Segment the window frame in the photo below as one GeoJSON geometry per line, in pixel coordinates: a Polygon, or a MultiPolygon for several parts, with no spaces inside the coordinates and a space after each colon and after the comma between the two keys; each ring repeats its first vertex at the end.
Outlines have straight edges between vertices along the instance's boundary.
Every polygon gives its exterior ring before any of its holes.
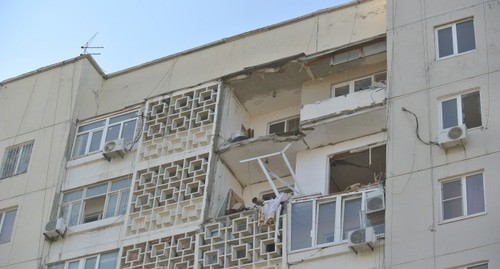
{"type": "Polygon", "coordinates": [[[295,115],[293,116],[282,119],[270,122],[267,125],[267,134],[269,135],[273,134],[280,135],[286,134],[292,131],[290,130],[289,129],[289,121],[298,119],[297,131],[298,130],[300,129],[300,115],[295,115]],[[284,123],[284,129],[282,133],[278,134],[274,133],[270,133],[271,126],[280,123],[284,123]]]}
{"type": "Polygon", "coordinates": [[[34,144],[34,139],[26,142],[21,143],[5,148],[0,169],[0,180],[22,174],[28,171],[29,166],[33,152],[34,144]],[[14,169],[13,169],[11,174],[5,174],[5,170],[9,159],[15,159],[14,165],[14,169]],[[24,170],[20,171],[20,166],[21,160],[25,154],[25,151],[29,149],[29,154],[26,160],[27,164],[24,170]],[[8,155],[9,155],[11,151],[17,151],[16,156],[8,159],[8,155]]]}
{"type": "MultiPolygon", "coordinates": [[[[348,193],[333,195],[326,197],[313,197],[309,199],[301,199],[291,202],[288,212],[290,212],[288,219],[289,227],[287,227],[288,233],[288,249],[289,253],[294,253],[316,248],[323,247],[333,246],[347,243],[349,238],[343,239],[343,233],[344,229],[343,224],[345,212],[344,207],[345,201],[351,201],[359,198],[361,202],[361,211],[364,215],[360,220],[360,228],[374,227],[376,226],[367,226],[368,224],[367,218],[370,217],[365,212],[366,210],[365,205],[366,193],[371,192],[377,189],[383,189],[383,187],[376,187],[374,188],[370,188],[348,193]],[[292,205],[300,203],[306,203],[308,202],[312,202],[312,230],[310,231],[311,237],[311,245],[303,248],[292,249],[291,239],[293,235],[291,233],[293,221],[292,210],[292,205]],[[335,209],[334,234],[334,242],[318,243],[318,235],[319,205],[335,201],[335,209]]],[[[385,227],[384,229],[384,233],[379,233],[375,235],[382,238],[385,234],[385,227]]],[[[378,213],[379,214],[385,214],[385,211],[378,213]]],[[[375,216],[376,212],[372,215],[375,216]]]]}
{"type": "Polygon", "coordinates": [[[90,185],[66,191],[61,195],[59,208],[58,211],[58,217],[63,218],[69,227],[79,226],[78,225],[100,221],[110,218],[120,216],[127,214],[129,205],[130,193],[132,182],[132,176],[130,175],[90,185]],[[104,197],[103,209],[101,215],[97,220],[85,222],[85,206],[88,201],[94,199],[104,197]],[[102,185],[106,185],[106,191],[97,195],[87,196],[88,189],[94,187],[100,186],[102,185]],[[117,198],[115,202],[114,214],[110,216],[106,216],[110,200],[114,194],[117,198]],[[112,190],[113,182],[125,181],[123,180],[129,180],[128,186],[112,190]],[[65,195],[77,192],[81,192],[80,198],[64,201],[65,195]],[[71,219],[73,211],[73,207],[78,205],[78,218],[75,224],[71,224],[71,219]],[[125,211],[121,212],[121,207],[122,199],[125,199],[125,211]],[[63,208],[67,207],[65,214],[63,208]]]}
{"type": "Polygon", "coordinates": [[[481,93],[480,89],[475,89],[473,90],[466,91],[456,95],[444,97],[439,99],[438,109],[439,119],[439,130],[442,131],[456,126],[445,128],[444,129],[443,107],[443,103],[447,101],[453,100],[457,100],[457,109],[456,114],[457,118],[458,126],[465,124],[463,115],[462,106],[462,97],[472,93],[478,92],[479,96],[481,123],[481,125],[476,127],[466,128],[469,130],[474,129],[478,129],[483,127],[483,113],[482,109],[483,107],[481,103],[481,93]]]}
{"type": "MultiPolygon", "coordinates": [[[[97,153],[101,152],[106,142],[112,140],[106,140],[108,134],[109,128],[115,126],[119,125],[118,138],[122,138],[123,132],[124,124],[130,122],[135,121],[133,134],[132,137],[132,142],[137,134],[137,125],[140,114],[139,108],[133,110],[127,111],[122,113],[116,114],[86,122],[82,122],[77,125],[72,145],[71,155],[71,159],[75,159],[91,155],[97,153]],[[87,136],[84,149],[82,155],[77,155],[77,144],[79,136],[86,136],[87,136]],[[96,150],[90,151],[90,149],[95,133],[99,133],[97,132],[101,132],[100,137],[99,148],[96,150]],[[98,123],[100,122],[104,122],[102,126],[98,126],[89,130],[79,131],[80,128],[94,124],[98,123]],[[111,120],[132,113],[136,115],[116,122],[110,123],[111,120]]],[[[126,145],[131,143],[131,141],[124,141],[126,145]]]]}
{"type": "Polygon", "coordinates": [[[465,54],[470,53],[476,51],[477,47],[476,41],[475,39],[476,33],[475,28],[473,28],[474,30],[474,45],[475,43],[474,49],[473,49],[459,53],[458,50],[458,41],[457,34],[456,25],[462,23],[469,21],[472,21],[474,27],[474,17],[469,17],[467,18],[461,19],[453,22],[444,24],[436,27],[434,29],[435,44],[436,52],[436,59],[439,60],[446,59],[465,54]],[[452,39],[453,53],[449,55],[441,57],[440,58],[439,51],[439,38],[438,31],[447,28],[451,28],[452,35],[452,39]]]}
{"type": "Polygon", "coordinates": [[[9,235],[8,236],[8,240],[1,242],[3,241],[0,241],[0,245],[5,244],[11,242],[13,233],[16,226],[17,213],[18,209],[17,207],[13,208],[9,208],[0,210],[0,235],[2,231],[3,231],[5,222],[5,217],[7,213],[11,212],[15,212],[14,215],[14,217],[12,223],[12,228],[9,235]]]}
{"type": "Polygon", "coordinates": [[[387,81],[387,72],[385,69],[385,71],[374,73],[370,75],[361,77],[351,80],[336,84],[332,84],[330,87],[330,97],[333,98],[344,96],[357,92],[360,92],[368,90],[370,88],[364,90],[356,91],[354,86],[356,82],[367,79],[367,78],[371,78],[371,83],[370,87],[373,87],[374,83],[378,82],[379,81],[375,81],[375,77],[377,76],[385,73],[386,79],[387,81]],[[349,92],[345,95],[343,95],[335,96],[335,90],[339,88],[345,86],[349,86],[349,92]]]}
{"type": "Polygon", "coordinates": [[[93,258],[96,258],[94,269],[99,269],[100,264],[102,256],[108,254],[114,253],[116,255],[115,258],[115,266],[119,265],[120,259],[119,254],[119,250],[114,250],[116,251],[109,251],[101,253],[91,255],[75,259],[66,260],[66,261],[57,262],[50,264],[47,265],[47,269],[58,269],[62,264],[62,269],[68,269],[70,263],[78,262],[78,268],[84,268],[85,266],[86,261],[93,258]]]}
{"type": "Polygon", "coordinates": [[[440,191],[440,224],[443,224],[470,218],[487,214],[486,192],[485,183],[484,171],[478,171],[469,173],[444,179],[439,181],[440,191]],[[443,184],[450,183],[450,182],[460,181],[461,187],[461,197],[460,197],[462,205],[462,215],[445,219],[444,216],[443,184]],[[481,175],[482,184],[484,211],[471,214],[468,214],[467,197],[467,189],[466,182],[468,177],[477,175],[481,175]]]}

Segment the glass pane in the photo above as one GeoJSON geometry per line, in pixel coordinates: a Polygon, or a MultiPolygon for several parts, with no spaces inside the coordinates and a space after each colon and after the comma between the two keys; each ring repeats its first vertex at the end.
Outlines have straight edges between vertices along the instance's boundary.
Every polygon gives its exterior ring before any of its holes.
{"type": "Polygon", "coordinates": [[[452,99],[450,100],[444,101],[441,103],[442,111],[442,117],[443,129],[450,128],[448,127],[458,126],[457,102],[457,100],[456,99],[452,99]]]}
{"type": "Polygon", "coordinates": [[[82,198],[83,190],[76,190],[78,191],[74,191],[67,193],[66,192],[63,196],[63,203],[80,199],[82,198]]]}
{"type": "Polygon", "coordinates": [[[117,252],[111,252],[113,253],[102,254],[100,257],[99,265],[98,269],[115,269],[116,265],[117,257],[117,252]]]}
{"type": "Polygon", "coordinates": [[[79,261],[73,261],[75,262],[70,262],[68,265],[68,269],[78,269],[79,267],[79,261]]]}
{"type": "Polygon", "coordinates": [[[137,111],[133,111],[125,114],[110,118],[109,123],[109,124],[113,124],[119,122],[125,121],[125,120],[133,118],[137,116],[137,111]]]}
{"type": "Polygon", "coordinates": [[[345,86],[338,87],[334,89],[334,97],[344,96],[348,94],[349,94],[349,85],[345,85],[345,86]]]}
{"type": "Polygon", "coordinates": [[[32,153],[33,143],[28,143],[23,146],[21,158],[20,158],[17,171],[17,174],[26,172],[29,164],[31,153],[32,153]]]}
{"type": "Polygon", "coordinates": [[[476,174],[478,175],[473,175],[466,177],[466,181],[467,203],[467,214],[473,214],[483,212],[485,211],[484,190],[482,174],[476,174]]]}
{"type": "Polygon", "coordinates": [[[377,82],[381,82],[386,83],[387,77],[387,73],[385,72],[377,74],[374,75],[374,81],[377,82]]]}
{"type": "Polygon", "coordinates": [[[9,242],[11,237],[12,231],[14,226],[14,222],[17,210],[13,210],[5,213],[4,214],[4,218],[2,226],[0,232],[0,243],[2,243],[9,242]]]}
{"type": "Polygon", "coordinates": [[[461,180],[453,180],[455,181],[446,182],[442,184],[442,194],[443,200],[460,197],[462,196],[461,185],[461,180]]]}
{"type": "Polygon", "coordinates": [[[64,262],[60,263],[59,263],[51,265],[48,266],[48,269],[64,269],[64,264],[65,266],[64,262]]]}
{"type": "Polygon", "coordinates": [[[367,78],[355,81],[354,84],[354,92],[356,92],[368,89],[371,87],[372,83],[372,78],[370,77],[368,78],[367,78]]]}
{"type": "Polygon", "coordinates": [[[123,138],[125,143],[128,143],[133,141],[134,137],[136,124],[136,120],[133,120],[131,121],[126,122],[123,124],[123,128],[121,137],[123,138]]]}
{"type": "Polygon", "coordinates": [[[303,203],[296,203],[292,204],[291,221],[291,250],[306,248],[311,246],[312,240],[311,236],[312,224],[312,202],[305,202],[303,203]]]}
{"type": "Polygon", "coordinates": [[[120,127],[121,125],[119,124],[117,125],[115,125],[108,127],[107,132],[106,139],[105,142],[113,140],[118,139],[119,135],[120,127]]]}
{"type": "Polygon", "coordinates": [[[68,215],[69,205],[67,205],[62,207],[61,206],[61,210],[59,216],[60,217],[62,218],[66,221],[64,222],[68,222],[68,217],[67,219],[68,215]]]}
{"type": "Polygon", "coordinates": [[[1,178],[9,177],[15,174],[15,170],[17,161],[20,151],[20,147],[16,146],[16,147],[9,149],[4,156],[4,159],[2,165],[2,171],[1,178]]]}
{"type": "Polygon", "coordinates": [[[84,132],[87,131],[98,128],[103,127],[105,124],[105,120],[101,120],[101,121],[96,122],[80,126],[78,129],[78,133],[84,132]]]}
{"type": "Polygon", "coordinates": [[[70,215],[69,226],[73,226],[79,224],[79,221],[81,202],[77,202],[79,203],[74,203],[72,206],[70,215]]]}
{"type": "Polygon", "coordinates": [[[459,217],[463,215],[462,202],[462,198],[455,198],[445,201],[443,201],[443,220],[459,217]]]}
{"type": "Polygon", "coordinates": [[[103,131],[101,130],[93,133],[92,132],[92,137],[90,146],[89,151],[90,152],[99,151],[101,142],[103,131]]]}
{"type": "Polygon", "coordinates": [[[114,194],[109,196],[108,197],[108,202],[107,207],[105,213],[105,218],[111,217],[115,215],[117,201],[118,199],[118,194],[114,194]]]}
{"type": "Polygon", "coordinates": [[[275,123],[270,125],[269,128],[269,134],[283,134],[283,133],[285,129],[285,122],[278,122],[280,123],[275,123]]]}
{"type": "Polygon", "coordinates": [[[322,244],[332,242],[334,242],[335,224],[335,217],[336,203],[334,200],[333,202],[323,203],[319,205],[318,214],[317,240],[317,244],[322,244]]]}
{"type": "Polygon", "coordinates": [[[488,269],[488,264],[483,264],[479,265],[467,267],[467,269],[488,269]]]}
{"type": "Polygon", "coordinates": [[[128,190],[121,193],[121,195],[119,209],[119,214],[122,215],[126,213],[128,202],[129,193],[128,190]]]}
{"type": "Polygon", "coordinates": [[[76,157],[80,156],[85,155],[85,151],[89,134],[88,133],[84,133],[86,134],[78,135],[75,140],[75,144],[73,149],[73,153],[72,157],[76,157]]]}
{"type": "Polygon", "coordinates": [[[98,257],[91,257],[93,258],[88,258],[85,260],[85,264],[84,269],[95,269],[97,258],[98,257]]]}
{"type": "Polygon", "coordinates": [[[111,191],[113,191],[130,187],[130,178],[127,178],[125,179],[112,182],[111,187],[111,191]]]}
{"type": "Polygon", "coordinates": [[[99,185],[87,188],[87,191],[85,197],[89,197],[106,194],[107,190],[108,183],[104,183],[99,185]]]}
{"type": "Polygon", "coordinates": [[[439,58],[445,57],[453,54],[453,45],[452,28],[448,27],[443,29],[438,30],[438,46],[439,58]]]}
{"type": "Polygon", "coordinates": [[[467,128],[472,128],[482,126],[480,96],[479,92],[473,92],[468,94],[462,95],[462,105],[463,123],[466,124],[467,128]]]}
{"type": "Polygon", "coordinates": [[[343,232],[343,239],[347,239],[348,232],[351,231],[356,230],[361,228],[361,200],[359,197],[358,199],[346,200],[344,201],[343,232]]]}
{"type": "Polygon", "coordinates": [[[294,132],[298,131],[299,127],[299,118],[295,118],[287,120],[287,132],[294,132]]]}
{"type": "Polygon", "coordinates": [[[457,37],[457,41],[458,53],[466,52],[467,51],[474,50],[475,48],[475,44],[474,29],[473,20],[463,22],[459,23],[456,24],[457,37]]]}

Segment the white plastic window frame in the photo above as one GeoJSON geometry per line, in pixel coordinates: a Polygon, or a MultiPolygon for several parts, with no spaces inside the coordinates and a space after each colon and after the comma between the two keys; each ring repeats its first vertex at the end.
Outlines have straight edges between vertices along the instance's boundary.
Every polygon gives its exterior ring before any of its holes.
{"type": "Polygon", "coordinates": [[[277,124],[285,122],[284,123],[284,128],[283,133],[289,132],[289,121],[292,120],[298,119],[300,125],[300,115],[296,115],[294,116],[282,119],[268,123],[267,130],[267,134],[271,134],[270,133],[271,126],[277,124]]]}
{"type": "Polygon", "coordinates": [[[47,269],[70,269],[70,264],[78,263],[78,269],[82,269],[87,268],[85,265],[86,261],[90,260],[94,258],[96,259],[95,264],[93,269],[100,269],[100,264],[102,256],[105,255],[113,253],[115,254],[115,264],[118,265],[119,263],[119,255],[118,257],[119,251],[118,250],[114,251],[110,251],[92,255],[76,259],[69,260],[61,262],[54,263],[47,266],[47,269]]]}
{"type": "Polygon", "coordinates": [[[120,125],[120,129],[119,131],[118,138],[122,138],[124,124],[135,120],[133,139],[136,135],[137,130],[137,120],[139,116],[139,110],[132,110],[96,120],[90,122],[86,122],[78,124],[75,135],[71,155],[71,159],[75,159],[101,152],[106,142],[107,133],[109,128],[113,126],[120,125]],[[84,152],[80,155],[76,155],[76,150],[78,136],[88,134],[84,152]],[[92,139],[95,133],[100,132],[98,131],[102,131],[99,147],[97,150],[91,151],[90,150],[92,139]],[[83,127],[97,123],[103,121],[104,121],[104,125],[88,130],[79,132],[78,130],[83,127]],[[110,123],[110,120],[117,117],[123,116],[130,113],[135,113],[137,114],[133,117],[127,118],[121,121],[110,123]]]}
{"type": "MultiPolygon", "coordinates": [[[[372,85],[376,82],[375,80],[375,76],[380,75],[385,73],[387,76],[387,71],[381,71],[383,72],[378,72],[370,75],[368,76],[357,78],[356,79],[337,84],[335,84],[331,85],[330,93],[330,97],[333,98],[335,98],[335,91],[336,89],[347,85],[349,86],[349,90],[348,94],[350,94],[354,93],[354,86],[355,82],[369,78],[371,78],[371,85],[374,86],[372,85]]],[[[336,96],[339,97],[341,96],[336,96]]]]}
{"type": "Polygon", "coordinates": [[[443,224],[456,221],[470,218],[487,214],[486,192],[485,185],[485,180],[484,171],[475,171],[477,172],[468,173],[463,175],[452,177],[446,179],[440,180],[439,184],[440,190],[439,200],[440,202],[440,224],[443,224]],[[444,219],[443,194],[443,184],[447,183],[460,180],[461,184],[461,189],[462,215],[457,217],[452,218],[444,219]],[[483,186],[484,211],[472,214],[468,214],[467,209],[467,197],[466,178],[469,176],[480,175],[481,175],[483,186]]]}
{"type": "MultiPolygon", "coordinates": [[[[441,60],[451,58],[456,56],[465,54],[473,52],[477,49],[477,43],[475,49],[469,50],[464,52],[458,53],[458,44],[456,26],[457,24],[462,23],[468,21],[473,21],[473,25],[475,25],[474,22],[474,18],[472,17],[467,17],[469,18],[461,19],[461,20],[450,23],[435,27],[434,32],[435,40],[436,58],[437,60],[441,60]],[[452,32],[453,52],[453,54],[441,57],[439,55],[439,42],[438,31],[447,28],[451,28],[452,32]]],[[[475,40],[475,33],[474,31],[474,37],[473,37],[475,40]]]]}
{"type": "MultiPolygon", "coordinates": [[[[479,89],[473,89],[475,90],[471,90],[464,92],[460,93],[459,95],[455,95],[450,97],[440,98],[438,103],[439,125],[439,130],[442,131],[446,129],[448,129],[443,126],[444,125],[443,116],[443,111],[442,107],[443,103],[444,102],[455,99],[457,100],[457,112],[456,110],[458,123],[459,125],[464,124],[463,118],[462,105],[462,98],[463,96],[471,93],[478,92],[480,101],[481,103],[481,93],[479,89]]],[[[481,106],[481,115],[482,121],[481,119],[482,124],[484,122],[482,110],[482,104],[481,106]]],[[[482,128],[482,125],[477,127],[469,128],[471,129],[482,128]]]]}
{"type": "Polygon", "coordinates": [[[14,217],[11,230],[8,236],[8,240],[2,241],[0,241],[0,245],[3,244],[10,242],[12,238],[12,235],[14,231],[16,225],[15,224],[17,217],[17,208],[8,208],[10,209],[6,209],[0,210],[0,233],[1,235],[3,231],[4,233],[5,218],[7,213],[14,212],[14,217]]]}
{"type": "Polygon", "coordinates": [[[97,221],[116,216],[125,215],[128,209],[128,201],[130,197],[130,193],[132,178],[132,176],[126,176],[104,182],[70,190],[64,192],[60,199],[61,199],[59,209],[58,216],[64,218],[65,222],[68,226],[76,226],[84,223],[85,201],[87,200],[94,199],[100,197],[105,197],[105,201],[103,206],[103,210],[102,217],[97,221]],[[104,193],[89,197],[85,197],[88,189],[96,186],[102,185],[107,183],[106,192],[104,193]],[[112,195],[117,195],[117,200],[116,202],[114,214],[106,217],[106,213],[109,201],[112,195]],[[77,199],[71,200],[64,203],[64,195],[78,191],[82,191],[81,197],[77,199]],[[71,219],[71,213],[75,204],[79,204],[78,217],[77,223],[73,224],[70,223],[71,219]],[[113,183],[129,179],[129,183],[127,187],[122,188],[115,190],[111,190],[113,183]],[[125,208],[125,212],[120,213],[120,206],[122,199],[126,200],[125,208]],[[63,216],[63,207],[68,206],[66,216],[63,216]]]}
{"type": "MultiPolygon", "coordinates": [[[[372,188],[350,193],[339,195],[335,195],[323,198],[315,198],[293,201],[290,204],[290,208],[289,212],[291,212],[291,206],[296,203],[311,202],[312,200],[312,209],[313,207],[312,218],[311,243],[310,247],[291,250],[291,238],[293,235],[291,234],[292,214],[288,214],[288,222],[290,226],[288,228],[288,236],[289,240],[288,245],[288,249],[290,253],[294,253],[316,248],[332,246],[346,243],[348,239],[343,239],[343,227],[342,227],[344,219],[344,201],[348,200],[361,199],[361,213],[366,211],[365,205],[366,193],[383,187],[376,188],[372,188]],[[317,244],[318,222],[319,205],[323,203],[333,202],[332,201],[336,202],[334,230],[334,241],[321,244],[317,244]]],[[[360,228],[366,228],[366,219],[361,219],[360,228]]],[[[383,236],[383,232],[382,234],[377,234],[377,236],[383,236]]]]}
{"type": "Polygon", "coordinates": [[[34,145],[34,140],[30,140],[32,141],[25,142],[6,148],[4,154],[2,161],[2,164],[0,168],[0,179],[12,177],[21,174],[26,173],[28,170],[34,145]],[[20,171],[21,158],[25,157],[27,163],[25,168],[20,171]],[[5,174],[5,169],[7,169],[7,166],[13,164],[14,168],[11,173],[5,174]],[[16,156],[8,158],[11,152],[17,150],[16,156]],[[13,163],[9,164],[11,159],[15,159],[13,163]],[[25,156],[27,150],[29,150],[29,155],[25,156]]]}

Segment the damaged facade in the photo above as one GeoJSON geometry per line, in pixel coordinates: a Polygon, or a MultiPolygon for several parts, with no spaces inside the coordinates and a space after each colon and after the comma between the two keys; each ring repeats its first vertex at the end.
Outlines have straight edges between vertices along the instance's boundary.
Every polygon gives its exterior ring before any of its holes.
{"type": "Polygon", "coordinates": [[[498,14],[500,7],[496,1],[394,1],[368,0],[357,1],[223,40],[111,74],[104,74],[91,56],[84,55],[1,82],[0,99],[0,153],[2,157],[0,176],[0,268],[45,268],[50,269],[129,268],[319,268],[335,266],[353,268],[500,268],[500,237],[495,228],[500,224],[497,174],[499,121],[494,105],[499,97],[494,90],[500,83],[498,14]]]}

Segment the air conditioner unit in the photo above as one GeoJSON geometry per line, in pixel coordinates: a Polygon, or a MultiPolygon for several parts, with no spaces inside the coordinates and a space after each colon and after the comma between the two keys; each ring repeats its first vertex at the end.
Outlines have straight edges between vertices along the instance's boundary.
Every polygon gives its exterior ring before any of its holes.
{"type": "Polygon", "coordinates": [[[360,229],[348,232],[348,247],[352,250],[357,254],[360,249],[369,248],[373,251],[374,249],[374,245],[376,241],[376,237],[374,229],[372,227],[368,227],[366,228],[360,229]]]}
{"type": "Polygon", "coordinates": [[[375,190],[366,192],[365,195],[365,214],[369,214],[385,210],[385,202],[383,189],[377,189],[375,190]]]}
{"type": "Polygon", "coordinates": [[[118,139],[109,141],[106,142],[103,149],[103,153],[102,153],[104,156],[108,161],[112,158],[119,157],[117,156],[123,157],[125,152],[125,147],[123,138],[118,139]]]}
{"type": "Polygon", "coordinates": [[[65,233],[66,233],[67,227],[63,218],[58,218],[58,219],[50,221],[45,225],[45,228],[43,233],[47,240],[53,241],[58,239],[60,237],[64,237],[65,233]]]}
{"type": "Polygon", "coordinates": [[[462,125],[456,126],[442,130],[439,134],[438,137],[438,143],[442,148],[446,149],[457,146],[463,145],[465,141],[467,132],[467,128],[464,124],[462,125]]]}

